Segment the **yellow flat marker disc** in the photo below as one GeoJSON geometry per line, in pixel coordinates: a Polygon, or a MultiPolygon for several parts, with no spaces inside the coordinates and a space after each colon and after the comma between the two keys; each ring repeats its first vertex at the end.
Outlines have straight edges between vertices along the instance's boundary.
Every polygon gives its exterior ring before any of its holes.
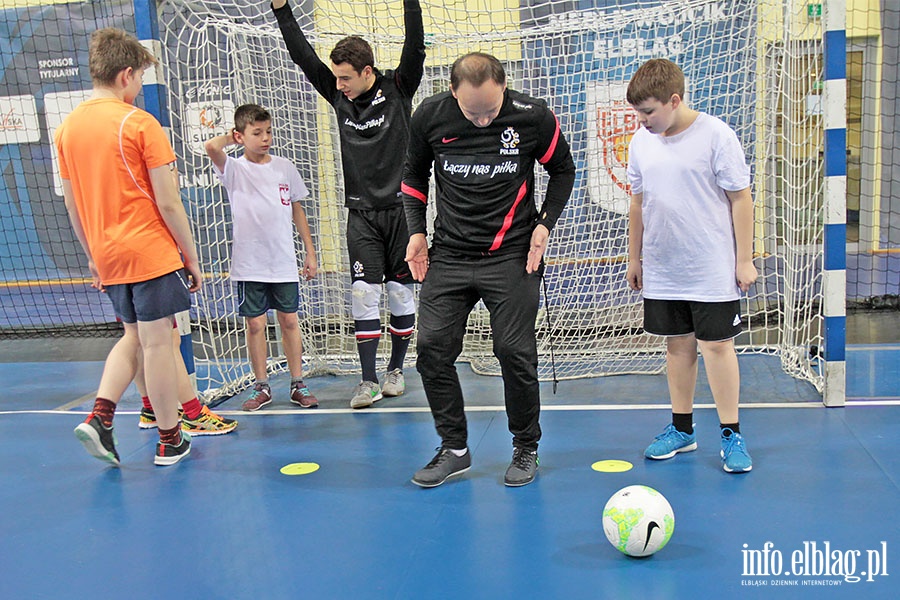
{"type": "Polygon", "coordinates": [[[319,469],[319,465],[315,463],[309,463],[303,462],[301,463],[294,463],[286,465],[279,470],[282,474],[291,476],[298,475],[304,475],[312,473],[319,469]]]}
{"type": "Polygon", "coordinates": [[[591,466],[592,469],[599,472],[610,473],[615,473],[630,471],[633,467],[632,463],[622,460],[603,460],[593,463],[591,466]]]}

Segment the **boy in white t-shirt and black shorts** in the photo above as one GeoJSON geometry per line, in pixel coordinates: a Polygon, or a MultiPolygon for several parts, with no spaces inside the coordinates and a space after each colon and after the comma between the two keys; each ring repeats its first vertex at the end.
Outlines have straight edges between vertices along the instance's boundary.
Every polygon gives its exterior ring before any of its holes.
{"type": "Polygon", "coordinates": [[[627,280],[632,289],[644,291],[644,331],[667,338],[667,376],[673,414],[672,421],[644,452],[648,459],[664,459],[698,448],[693,428],[693,396],[696,383],[699,345],[720,422],[723,469],[733,474],[752,470],[752,462],[740,431],[738,415],[739,391],[739,367],[733,339],[741,332],[740,297],[755,281],[758,273],[752,262],[753,211],[749,169],[737,136],[728,125],[713,116],[690,109],[684,101],[684,75],[678,66],[666,59],[653,59],[639,67],[627,88],[627,101],[635,108],[641,127],[629,143],[628,175],[632,196],[629,217],[629,258],[627,280]]]}
{"type": "Polygon", "coordinates": [[[272,141],[271,115],[256,104],[246,104],[235,109],[235,126],[230,134],[218,136],[206,142],[205,149],[215,165],[216,174],[227,190],[232,212],[233,236],[231,278],[238,286],[239,314],[246,318],[248,352],[256,381],[252,392],[242,405],[242,410],[255,411],[273,401],[266,366],[268,356],[266,339],[267,311],[274,308],[281,328],[285,354],[291,376],[290,401],[304,408],[314,408],[319,402],[302,381],[302,341],[297,317],[300,273],[307,280],[316,276],[318,266],[308,221],[299,201],[310,195],[294,165],[286,159],[268,154],[272,141]],[[298,271],[292,223],[301,236],[305,256],[302,269],[298,271]],[[231,144],[242,144],[245,153],[239,158],[229,157],[224,150],[231,144]]]}

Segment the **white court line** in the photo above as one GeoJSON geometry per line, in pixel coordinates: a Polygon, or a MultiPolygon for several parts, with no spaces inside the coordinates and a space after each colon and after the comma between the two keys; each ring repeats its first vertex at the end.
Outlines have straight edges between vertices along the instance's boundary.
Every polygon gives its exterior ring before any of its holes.
{"type": "Polygon", "coordinates": [[[900,344],[877,344],[873,345],[848,345],[846,348],[846,352],[866,351],[895,351],[900,350],[900,344]]]}
{"type": "MultiPolygon", "coordinates": [[[[300,414],[315,415],[352,414],[361,415],[365,414],[406,413],[430,413],[429,407],[378,407],[363,409],[321,409],[272,409],[249,412],[240,410],[214,411],[219,415],[250,417],[273,415],[295,415],[300,414]]],[[[670,405],[656,404],[642,404],[638,405],[567,405],[541,406],[542,412],[565,411],[671,410],[670,405]]],[[[804,409],[827,408],[820,402],[793,402],[791,403],[749,403],[740,405],[740,409],[756,409],[775,408],[804,409]]],[[[881,399],[848,400],[844,408],[862,406],[900,406],[900,398],[892,398],[881,399]]],[[[0,415],[33,414],[87,415],[91,411],[66,411],[56,409],[52,410],[32,410],[0,411],[0,415]]],[[[494,406],[469,406],[464,409],[468,412],[505,412],[505,407],[501,405],[494,406]]],[[[694,409],[715,409],[715,404],[695,404],[694,409]]],[[[141,411],[117,411],[115,415],[139,415],[141,411]]]]}

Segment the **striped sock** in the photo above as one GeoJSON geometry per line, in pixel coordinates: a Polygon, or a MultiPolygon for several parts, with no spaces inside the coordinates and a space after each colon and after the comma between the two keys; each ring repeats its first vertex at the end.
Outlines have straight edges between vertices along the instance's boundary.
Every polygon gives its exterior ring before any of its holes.
{"type": "Polygon", "coordinates": [[[116,404],[108,399],[97,397],[92,412],[96,416],[100,419],[104,426],[108,428],[112,426],[113,419],[116,408],[116,404]]]}
{"type": "Polygon", "coordinates": [[[173,446],[178,446],[181,442],[181,422],[179,421],[176,426],[170,429],[164,429],[160,428],[158,429],[160,440],[163,443],[173,446]]]}

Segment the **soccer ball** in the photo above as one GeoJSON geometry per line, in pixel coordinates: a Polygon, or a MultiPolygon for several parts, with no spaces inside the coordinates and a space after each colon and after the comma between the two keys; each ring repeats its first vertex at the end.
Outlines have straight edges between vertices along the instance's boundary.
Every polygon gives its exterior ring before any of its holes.
{"type": "Polygon", "coordinates": [[[675,523],[673,510],[664,496],[654,489],[643,485],[632,485],[619,490],[609,500],[604,508],[602,521],[605,535],[611,544],[625,554],[635,557],[649,556],[661,549],[667,544],[674,530],[675,523]]]}

